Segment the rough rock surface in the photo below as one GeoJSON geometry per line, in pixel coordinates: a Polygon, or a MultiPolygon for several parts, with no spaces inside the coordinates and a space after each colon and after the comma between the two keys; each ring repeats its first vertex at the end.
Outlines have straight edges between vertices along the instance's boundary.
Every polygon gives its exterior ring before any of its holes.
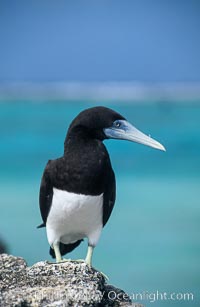
{"type": "Polygon", "coordinates": [[[39,262],[31,267],[28,267],[24,259],[5,254],[0,254],[0,306],[6,306],[19,307],[32,306],[36,307],[43,306],[53,307],[78,306],[130,306],[141,307],[141,305],[132,303],[124,291],[107,284],[102,274],[94,269],[90,269],[86,264],[74,262],[72,261],[59,264],[51,264],[45,261],[39,262]]]}

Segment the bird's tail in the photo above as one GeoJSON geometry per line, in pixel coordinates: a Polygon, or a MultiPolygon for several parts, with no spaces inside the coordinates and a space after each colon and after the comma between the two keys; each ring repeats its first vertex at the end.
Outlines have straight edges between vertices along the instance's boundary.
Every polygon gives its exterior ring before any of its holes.
{"type": "MultiPolygon", "coordinates": [[[[69,244],[64,244],[60,242],[59,244],[60,252],[62,256],[70,252],[78,246],[79,246],[79,244],[84,240],[82,239],[80,240],[79,240],[73,243],[69,244]]],[[[49,252],[52,257],[55,258],[55,254],[54,249],[50,247],[50,248],[49,252]]]]}
{"type": "Polygon", "coordinates": [[[39,228],[45,227],[45,224],[43,223],[39,225],[36,227],[39,228]]]}

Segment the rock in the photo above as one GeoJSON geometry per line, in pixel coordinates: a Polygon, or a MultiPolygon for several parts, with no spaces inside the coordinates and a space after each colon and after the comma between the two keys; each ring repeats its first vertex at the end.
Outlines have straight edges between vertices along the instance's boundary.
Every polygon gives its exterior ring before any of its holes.
{"type": "Polygon", "coordinates": [[[99,272],[94,269],[90,268],[84,263],[80,263],[71,261],[58,264],[55,263],[51,264],[46,261],[42,261],[35,264],[31,267],[28,267],[24,259],[5,254],[0,254],[0,306],[23,307],[30,306],[37,307],[44,306],[48,307],[83,306],[111,306],[115,307],[120,306],[142,307],[140,304],[133,304],[125,292],[113,286],[106,284],[104,276],[99,272]]]}

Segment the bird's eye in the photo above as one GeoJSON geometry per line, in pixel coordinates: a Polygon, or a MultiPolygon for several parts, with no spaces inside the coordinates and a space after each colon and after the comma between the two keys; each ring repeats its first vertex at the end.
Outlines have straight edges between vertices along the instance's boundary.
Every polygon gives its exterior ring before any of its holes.
{"type": "Polygon", "coordinates": [[[122,124],[118,121],[115,121],[113,124],[114,127],[119,128],[121,125],[122,124]]]}

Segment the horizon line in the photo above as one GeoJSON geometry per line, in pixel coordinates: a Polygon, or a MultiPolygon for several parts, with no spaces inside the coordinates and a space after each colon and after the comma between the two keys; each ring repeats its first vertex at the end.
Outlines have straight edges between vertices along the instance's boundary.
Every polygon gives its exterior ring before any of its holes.
{"type": "Polygon", "coordinates": [[[130,101],[145,101],[143,100],[154,101],[177,101],[200,100],[200,82],[150,82],[128,81],[107,81],[99,82],[95,81],[87,82],[62,81],[36,82],[25,81],[23,82],[0,82],[0,101],[5,100],[21,99],[28,100],[72,100],[100,100],[117,101],[121,100],[130,101]]]}

